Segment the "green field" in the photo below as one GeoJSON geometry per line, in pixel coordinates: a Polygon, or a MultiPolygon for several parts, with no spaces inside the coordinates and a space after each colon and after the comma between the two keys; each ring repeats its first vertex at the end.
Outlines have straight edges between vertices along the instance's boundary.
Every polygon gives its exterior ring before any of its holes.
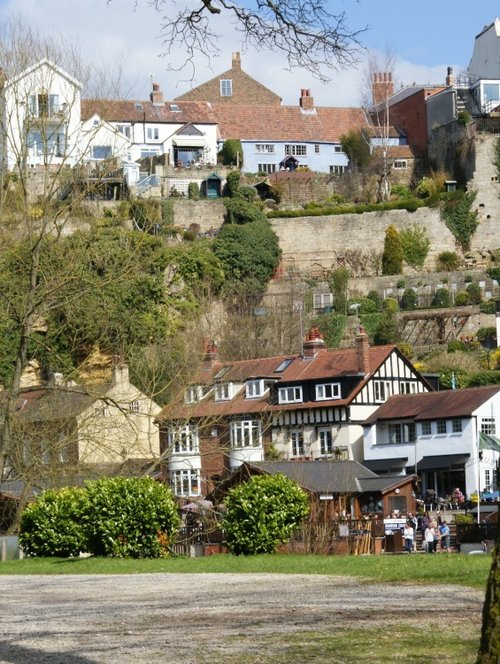
{"type": "Polygon", "coordinates": [[[349,556],[287,555],[280,554],[247,556],[233,556],[228,554],[196,558],[174,557],[163,559],[77,558],[71,559],[45,558],[34,558],[0,563],[0,574],[129,574],[152,573],[237,573],[324,574],[371,578],[378,581],[423,583],[458,584],[480,589],[485,586],[491,563],[491,556],[452,554],[435,555],[349,556]]]}

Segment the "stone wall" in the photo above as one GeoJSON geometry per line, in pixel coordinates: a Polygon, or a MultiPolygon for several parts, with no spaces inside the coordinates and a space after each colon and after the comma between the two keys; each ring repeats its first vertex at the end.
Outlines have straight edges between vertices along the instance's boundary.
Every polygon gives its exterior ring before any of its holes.
{"type": "Polygon", "coordinates": [[[212,233],[220,228],[223,223],[225,212],[225,207],[223,201],[219,199],[215,200],[201,200],[197,201],[186,199],[176,199],[174,202],[174,225],[188,229],[191,224],[199,224],[201,233],[212,233]]]}

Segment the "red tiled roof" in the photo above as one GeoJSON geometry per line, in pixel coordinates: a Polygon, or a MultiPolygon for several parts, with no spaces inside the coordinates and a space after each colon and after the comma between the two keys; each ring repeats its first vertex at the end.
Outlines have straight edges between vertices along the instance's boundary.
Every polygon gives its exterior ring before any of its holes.
{"type": "MultiPolygon", "coordinates": [[[[419,156],[415,152],[414,147],[407,145],[400,145],[396,146],[387,146],[387,157],[394,159],[414,159],[419,156]]],[[[381,151],[383,147],[377,146],[374,148],[374,152],[377,153],[381,151]]]]}
{"type": "MultiPolygon", "coordinates": [[[[337,378],[356,375],[361,377],[355,348],[322,351],[312,358],[305,358],[299,355],[281,356],[233,362],[216,362],[201,369],[192,381],[193,384],[210,385],[218,382],[242,383],[251,378],[266,378],[284,383],[337,378]],[[292,359],[291,364],[282,372],[275,371],[285,359],[292,359]],[[227,370],[217,379],[217,374],[227,366],[227,370]]],[[[216,418],[222,416],[245,413],[255,413],[294,410],[301,408],[323,408],[331,406],[339,407],[348,404],[368,378],[363,378],[346,399],[334,399],[326,401],[286,404],[270,404],[268,392],[262,397],[248,400],[244,387],[229,401],[214,401],[212,394],[195,404],[184,404],[181,395],[178,401],[168,404],[157,417],[158,420],[173,419],[183,419],[191,417],[216,418]]],[[[375,346],[369,349],[370,374],[375,372],[396,346],[375,346]]]]}
{"type": "Polygon", "coordinates": [[[139,122],[183,124],[190,122],[201,124],[216,124],[216,119],[211,106],[208,102],[195,101],[173,102],[167,101],[160,105],[155,105],[150,101],[136,100],[81,100],[81,114],[84,121],[97,113],[103,120],[114,122],[139,122]],[[171,103],[181,110],[175,112],[171,110],[171,103]]]}
{"type": "Polygon", "coordinates": [[[324,143],[339,143],[341,136],[351,130],[369,126],[364,110],[360,108],[316,107],[314,112],[303,112],[299,106],[233,106],[218,104],[213,104],[213,108],[219,123],[220,134],[223,139],[236,138],[243,140],[284,141],[295,141],[324,143]]]}
{"type": "Polygon", "coordinates": [[[500,385],[482,387],[424,393],[413,395],[400,395],[390,397],[388,401],[377,409],[364,423],[370,424],[380,420],[405,419],[428,420],[443,419],[455,417],[469,416],[486,401],[497,394],[500,390],[500,385]]]}

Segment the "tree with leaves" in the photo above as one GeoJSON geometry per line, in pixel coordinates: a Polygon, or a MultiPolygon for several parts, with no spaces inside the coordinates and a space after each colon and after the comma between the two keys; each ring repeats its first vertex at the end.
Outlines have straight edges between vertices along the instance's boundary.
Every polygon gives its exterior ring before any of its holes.
{"type": "Polygon", "coordinates": [[[384,242],[384,248],[382,258],[382,273],[385,275],[393,275],[400,274],[403,269],[403,252],[401,242],[398,231],[394,226],[390,225],[386,230],[384,242]]]}

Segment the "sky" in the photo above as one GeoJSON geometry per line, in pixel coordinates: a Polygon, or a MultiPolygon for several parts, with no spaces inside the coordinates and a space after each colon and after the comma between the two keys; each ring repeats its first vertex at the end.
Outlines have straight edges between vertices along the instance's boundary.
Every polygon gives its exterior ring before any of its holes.
{"type": "MultiPolygon", "coordinates": [[[[0,0],[0,24],[15,16],[43,33],[54,37],[61,35],[74,41],[85,58],[91,63],[109,62],[112,68],[118,61],[124,63],[127,76],[127,95],[146,100],[151,89],[151,81],[159,82],[167,100],[174,97],[230,68],[232,52],[242,51],[242,67],[249,74],[281,96],[284,104],[297,104],[301,88],[309,88],[317,106],[358,106],[361,102],[366,58],[368,51],[378,53],[382,61],[388,49],[395,57],[394,77],[397,89],[403,85],[444,83],[447,66],[453,66],[456,74],[465,69],[471,57],[475,36],[500,13],[500,3],[496,0],[421,0],[417,3],[399,0],[326,0],[326,7],[332,13],[346,12],[348,28],[365,31],[359,36],[364,48],[360,53],[360,65],[344,70],[330,70],[330,83],[322,83],[303,70],[287,71],[284,59],[277,53],[259,52],[251,48],[244,51],[236,33],[225,15],[216,18],[220,27],[219,54],[209,62],[201,52],[197,58],[193,81],[191,70],[169,71],[169,64],[178,65],[184,62],[185,55],[180,49],[170,56],[165,56],[161,38],[161,14],[152,7],[150,0],[0,0]]],[[[164,0],[165,11],[174,7],[179,0],[164,0]]],[[[193,5],[197,0],[187,0],[193,5]]]]}

